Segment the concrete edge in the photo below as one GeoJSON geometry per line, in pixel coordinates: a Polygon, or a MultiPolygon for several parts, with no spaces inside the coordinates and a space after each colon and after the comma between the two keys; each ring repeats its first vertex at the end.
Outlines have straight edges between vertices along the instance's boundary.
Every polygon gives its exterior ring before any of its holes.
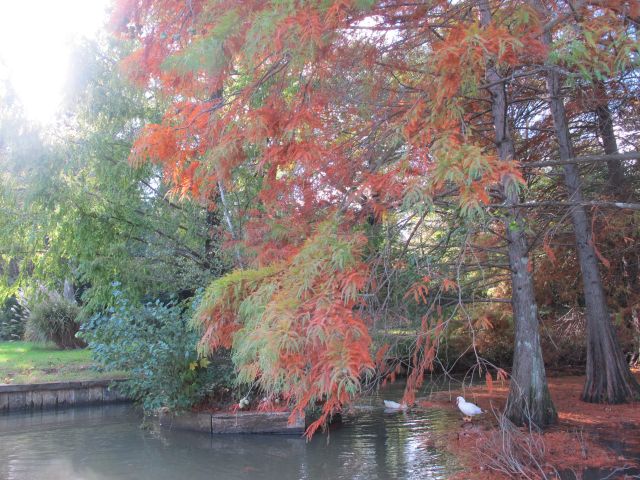
{"type": "Polygon", "coordinates": [[[114,383],[118,383],[126,380],[126,378],[115,378],[111,379],[90,380],[78,381],[48,382],[43,383],[25,384],[0,384],[0,393],[29,392],[36,391],[66,390],[92,388],[95,387],[108,387],[114,383]]]}
{"type": "Polygon", "coordinates": [[[78,406],[112,404],[132,401],[132,400],[120,392],[116,385],[124,379],[104,379],[100,380],[68,382],[56,382],[37,384],[2,385],[0,391],[0,414],[10,414],[14,412],[35,411],[53,409],[72,408],[78,406]]]}

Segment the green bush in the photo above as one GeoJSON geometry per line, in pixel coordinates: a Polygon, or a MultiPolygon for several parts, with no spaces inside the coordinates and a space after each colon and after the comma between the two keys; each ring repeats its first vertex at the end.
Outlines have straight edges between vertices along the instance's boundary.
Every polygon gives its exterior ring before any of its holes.
{"type": "Polygon", "coordinates": [[[31,308],[27,316],[25,336],[27,340],[38,342],[52,342],[62,349],[80,348],[85,346],[84,342],[76,336],[79,326],[80,307],[74,302],[70,301],[58,294],[50,293],[39,299],[31,308]]]}
{"type": "Polygon", "coordinates": [[[115,304],[106,315],[96,315],[82,326],[80,336],[86,340],[98,364],[106,370],[123,370],[130,373],[130,377],[123,385],[124,392],[141,403],[146,411],[166,407],[173,410],[188,408],[201,401],[209,394],[221,387],[233,384],[233,370],[229,358],[218,359],[214,362],[199,358],[195,349],[200,335],[189,326],[194,307],[182,304],[164,304],[158,301],[140,306],[133,306],[116,291],[115,304]]]}
{"type": "Polygon", "coordinates": [[[15,341],[22,340],[25,332],[25,319],[26,311],[18,302],[15,297],[10,297],[5,302],[3,306],[0,310],[0,341],[15,341]]]}

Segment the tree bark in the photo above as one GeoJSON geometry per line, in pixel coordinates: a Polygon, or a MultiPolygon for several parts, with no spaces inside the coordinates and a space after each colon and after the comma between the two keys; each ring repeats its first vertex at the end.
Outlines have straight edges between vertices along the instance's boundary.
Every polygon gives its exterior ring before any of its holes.
{"type": "Polygon", "coordinates": [[[68,278],[64,278],[63,289],[63,297],[67,300],[74,303],[76,302],[75,295],[75,288],[72,281],[68,278]]]}
{"type": "MultiPolygon", "coordinates": [[[[229,206],[226,197],[226,193],[222,181],[219,181],[218,183],[220,198],[222,205],[224,218],[225,220],[231,236],[234,241],[238,241],[238,236],[231,219],[231,215],[229,206]]],[[[238,268],[244,268],[242,257],[239,249],[236,244],[234,247],[234,255],[236,259],[236,263],[238,268]]]]}
{"type": "MultiPolygon", "coordinates": [[[[222,211],[225,222],[229,232],[234,242],[238,242],[239,238],[238,233],[234,227],[232,220],[232,216],[230,207],[228,203],[223,181],[219,179],[217,183],[218,186],[220,199],[222,206],[222,211]]],[[[234,247],[234,252],[236,268],[244,268],[244,263],[237,243],[234,247]]],[[[222,103],[224,102],[223,89],[221,88],[211,93],[211,100],[218,100],[222,103]]]]}
{"type": "MultiPolygon", "coordinates": [[[[512,206],[520,202],[514,178],[506,177],[501,183],[507,206],[511,206],[504,220],[507,234],[509,260],[512,284],[512,303],[515,331],[514,358],[509,392],[505,414],[516,425],[531,424],[542,427],[556,423],[557,414],[549,393],[540,343],[538,312],[535,298],[532,272],[529,258],[524,219],[520,210],[512,206]]],[[[501,161],[512,161],[516,152],[508,124],[506,83],[502,81],[495,67],[490,64],[487,68],[487,78],[492,101],[492,111],[498,154],[501,161]]],[[[488,0],[480,0],[481,23],[484,28],[492,21],[488,0]]]]}
{"type": "Polygon", "coordinates": [[[533,208],[556,207],[562,207],[566,208],[579,206],[586,207],[590,206],[593,207],[618,209],[625,210],[640,211],[640,203],[628,203],[604,201],[588,201],[578,202],[556,201],[540,201],[536,202],[526,202],[508,206],[504,205],[490,205],[490,207],[495,209],[519,207],[520,208],[533,208]]]}
{"type": "Polygon", "coordinates": [[[576,157],[565,160],[553,160],[549,161],[533,162],[522,164],[522,168],[528,168],[526,169],[554,166],[560,166],[569,163],[575,164],[605,162],[618,162],[626,160],[636,160],[640,159],[640,152],[635,151],[633,152],[617,153],[606,155],[591,155],[576,157]]]}
{"type": "Polygon", "coordinates": [[[211,208],[207,210],[205,222],[207,229],[207,234],[204,247],[206,265],[208,270],[213,271],[219,262],[217,262],[219,256],[220,240],[219,235],[220,220],[219,209],[217,208],[213,209],[211,208]]]}
{"type": "MultiPolygon", "coordinates": [[[[596,101],[595,114],[596,112],[598,133],[603,144],[604,150],[607,155],[613,155],[619,153],[613,125],[612,115],[608,104],[607,97],[606,88],[603,82],[598,81],[594,88],[596,101]]],[[[613,197],[619,200],[625,200],[628,196],[627,182],[621,162],[613,161],[607,161],[608,178],[607,181],[607,190],[611,193],[613,197]]]]}
{"type": "MultiPolygon", "coordinates": [[[[571,217],[574,229],[579,262],[582,275],[587,321],[587,353],[586,380],[582,396],[583,401],[594,403],[622,403],[638,397],[640,390],[625,361],[623,353],[617,340],[614,328],[610,318],[593,243],[588,215],[582,203],[583,199],[578,169],[575,164],[565,164],[564,169],[564,181],[570,201],[578,204],[571,209],[571,217]]],[[[550,68],[547,75],[547,87],[549,95],[549,103],[554,125],[561,161],[573,158],[573,152],[563,99],[560,90],[560,80],[558,72],[550,68]]],[[[551,45],[551,35],[548,31],[543,37],[547,45],[551,45]]]]}

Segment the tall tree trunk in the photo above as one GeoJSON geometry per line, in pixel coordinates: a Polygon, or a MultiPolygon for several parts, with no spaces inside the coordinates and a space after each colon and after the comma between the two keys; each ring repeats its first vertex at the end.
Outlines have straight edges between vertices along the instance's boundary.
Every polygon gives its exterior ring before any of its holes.
{"type": "MultiPolygon", "coordinates": [[[[223,214],[230,234],[233,240],[237,242],[238,240],[238,236],[233,224],[231,217],[230,209],[227,201],[225,189],[222,181],[219,181],[218,184],[223,214]]],[[[236,261],[236,267],[243,268],[243,262],[241,254],[237,244],[234,247],[234,254],[236,261]]]]}
{"type": "MultiPolygon", "coordinates": [[[[608,103],[608,97],[606,91],[606,87],[603,82],[597,81],[594,87],[596,105],[595,110],[597,121],[598,134],[602,141],[605,153],[608,154],[615,154],[619,153],[613,125],[612,115],[608,103]]],[[[627,182],[621,162],[617,161],[608,161],[607,166],[608,172],[607,189],[613,196],[616,200],[623,201],[628,198],[628,193],[627,182]]]]}
{"type": "MultiPolygon", "coordinates": [[[[511,208],[504,220],[508,244],[508,253],[512,284],[512,301],[515,329],[514,357],[509,394],[505,413],[509,419],[517,425],[532,424],[542,427],[555,423],[557,419],[557,414],[549,393],[540,343],[538,312],[534,294],[533,278],[529,260],[524,218],[518,208],[511,208]]],[[[489,89],[492,99],[492,112],[499,158],[503,161],[513,161],[515,153],[513,141],[508,124],[506,87],[493,64],[487,67],[487,79],[490,85],[489,89]]],[[[507,177],[501,182],[507,205],[520,203],[516,185],[514,179],[507,177]]],[[[487,0],[480,0],[481,23],[484,28],[491,22],[491,14],[487,0]]]]}
{"type": "Polygon", "coordinates": [[[67,300],[74,303],[76,302],[75,295],[75,288],[72,281],[68,278],[64,278],[63,289],[63,297],[67,300]]]}
{"type": "MultiPolygon", "coordinates": [[[[575,164],[565,164],[564,169],[564,181],[570,201],[576,204],[570,211],[575,234],[579,262],[582,275],[587,321],[587,355],[586,378],[582,399],[587,402],[598,403],[622,403],[640,395],[640,388],[631,373],[626,363],[615,332],[609,313],[599,271],[590,228],[590,222],[585,208],[580,204],[583,200],[578,169],[575,164]]],[[[561,160],[568,160],[574,156],[564,105],[560,90],[560,78],[558,72],[550,66],[547,76],[547,86],[551,111],[561,160]]],[[[547,31],[543,36],[547,45],[551,45],[551,34],[547,31]]]]}
{"type": "MultiPolygon", "coordinates": [[[[231,238],[236,242],[238,241],[239,237],[238,233],[235,228],[232,219],[232,215],[229,203],[228,202],[223,180],[218,180],[218,185],[220,200],[222,207],[222,213],[231,238]]],[[[245,268],[240,250],[237,243],[234,246],[235,268],[245,268]]],[[[212,92],[210,99],[211,101],[218,100],[222,102],[224,100],[223,95],[223,89],[221,88],[212,92]]],[[[219,54],[223,54],[222,50],[219,54]]]]}
{"type": "Polygon", "coordinates": [[[220,246],[220,234],[219,230],[220,224],[220,213],[218,208],[211,208],[207,210],[205,221],[207,229],[204,248],[206,265],[208,270],[213,271],[219,266],[220,246]]]}

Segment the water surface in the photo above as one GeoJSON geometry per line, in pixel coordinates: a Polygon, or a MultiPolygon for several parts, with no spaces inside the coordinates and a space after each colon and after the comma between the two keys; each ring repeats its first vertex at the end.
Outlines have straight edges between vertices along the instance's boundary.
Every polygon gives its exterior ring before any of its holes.
{"type": "MultiPolygon", "coordinates": [[[[318,434],[309,442],[297,437],[268,435],[211,435],[195,433],[141,428],[141,412],[129,405],[123,405],[21,414],[0,417],[0,479],[7,480],[97,480],[134,479],[138,480],[213,479],[227,480],[240,479],[367,479],[447,479],[456,468],[455,459],[434,447],[433,436],[457,425],[455,412],[438,411],[384,414],[381,398],[374,396],[360,403],[357,414],[345,416],[343,425],[332,429],[329,434],[318,434]]],[[[398,399],[398,392],[394,390],[385,394],[385,398],[398,399]]]]}

